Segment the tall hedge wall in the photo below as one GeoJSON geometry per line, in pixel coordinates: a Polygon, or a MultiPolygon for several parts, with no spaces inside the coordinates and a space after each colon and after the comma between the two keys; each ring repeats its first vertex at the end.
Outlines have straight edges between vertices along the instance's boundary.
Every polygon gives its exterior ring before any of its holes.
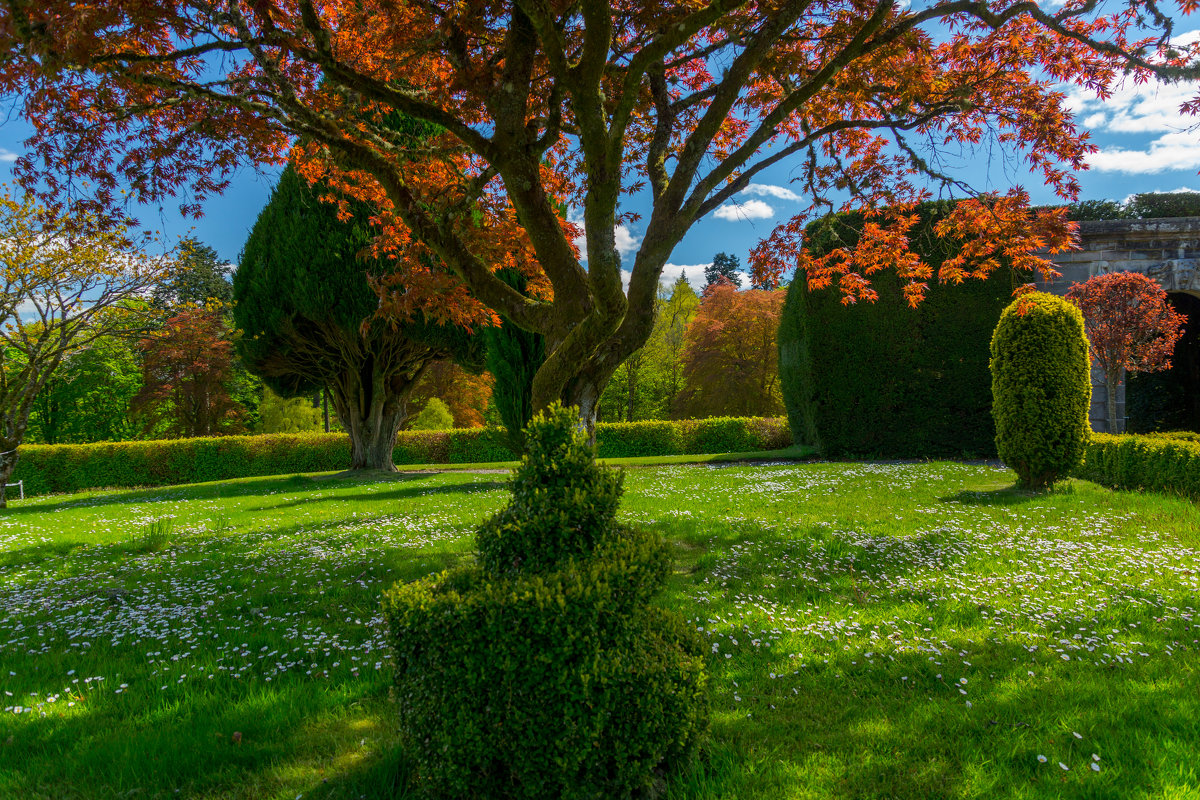
{"type": "MultiPolygon", "coordinates": [[[[929,293],[915,311],[907,305],[895,273],[887,269],[870,277],[879,297],[876,302],[843,305],[837,287],[812,292],[801,275],[791,283],[781,321],[778,340],[780,377],[790,426],[797,443],[815,446],[829,456],[926,457],[994,457],[995,431],[990,412],[989,342],[994,328],[1016,285],[1027,281],[1001,269],[985,281],[971,280],[958,285],[943,285],[931,280],[929,293]]],[[[953,246],[933,234],[933,225],[953,208],[950,202],[923,204],[919,221],[910,234],[911,245],[937,273],[943,261],[955,253],[953,246]]],[[[856,243],[861,217],[845,214],[827,223],[813,223],[806,233],[806,245],[818,255],[856,243]]]]}
{"type": "MultiPolygon", "coordinates": [[[[350,460],[349,438],[341,434],[271,434],[264,435],[65,445],[22,445],[12,481],[24,480],[26,494],[41,494],[98,488],[171,485],[245,477],[343,470],[350,460]]],[[[787,424],[783,418],[716,418],[667,422],[601,423],[596,428],[598,455],[603,458],[736,452],[782,449],[793,443],[787,424]]],[[[448,431],[404,431],[399,434],[392,457],[395,464],[477,463],[515,460],[503,429],[464,429],[448,431]]]]}

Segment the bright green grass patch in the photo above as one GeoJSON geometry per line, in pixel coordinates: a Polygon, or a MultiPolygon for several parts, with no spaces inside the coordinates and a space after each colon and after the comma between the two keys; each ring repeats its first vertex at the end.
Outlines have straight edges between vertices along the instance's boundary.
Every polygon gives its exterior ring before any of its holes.
{"type": "MultiPolygon", "coordinates": [[[[630,471],[623,517],[660,531],[676,545],[677,569],[666,600],[705,632],[712,649],[715,730],[700,760],[667,787],[670,798],[1200,797],[1200,619],[1200,512],[1187,500],[1109,491],[1081,481],[1038,497],[1012,491],[1012,473],[978,465],[787,464],[658,467],[630,471]]],[[[14,501],[0,531],[0,798],[202,797],[207,798],[387,798],[410,796],[388,697],[389,674],[377,598],[391,581],[414,579],[470,556],[472,526],[504,501],[503,474],[406,474],[379,481],[294,477],[14,501]]]]}

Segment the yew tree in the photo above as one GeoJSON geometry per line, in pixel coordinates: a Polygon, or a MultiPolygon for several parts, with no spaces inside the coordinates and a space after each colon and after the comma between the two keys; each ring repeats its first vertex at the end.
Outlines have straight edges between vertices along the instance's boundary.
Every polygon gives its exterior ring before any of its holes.
{"type": "Polygon", "coordinates": [[[370,285],[404,259],[371,253],[370,211],[357,201],[341,205],[323,200],[321,190],[308,185],[291,167],[284,171],[266,207],[261,212],[244,247],[233,282],[234,320],[243,333],[237,348],[248,369],[281,397],[310,396],[325,389],[351,441],[350,469],[395,471],[392,458],[397,433],[409,416],[409,397],[428,368],[439,359],[453,359],[478,371],[483,361],[481,342],[460,325],[432,323],[421,310],[408,317],[372,319],[380,302],[370,285]]]}
{"type": "Polygon", "coordinates": [[[1165,292],[1152,278],[1140,273],[1116,272],[1095,276],[1083,283],[1074,283],[1065,297],[1082,311],[1092,361],[1103,371],[1107,395],[1106,414],[1109,433],[1118,433],[1123,426],[1116,410],[1116,393],[1125,372],[1151,372],[1171,369],[1170,359],[1180,338],[1187,318],[1172,308],[1165,292]]]}
{"type": "Polygon", "coordinates": [[[1152,0],[1129,0],[1106,9],[1100,0],[1041,5],[1027,0],[668,0],[650,3],[617,0],[149,0],[0,0],[0,87],[23,98],[22,112],[34,131],[15,170],[53,196],[84,190],[103,208],[115,204],[123,187],[145,202],[177,194],[190,212],[246,165],[282,164],[294,148],[308,178],[324,177],[375,206],[380,237],[397,245],[414,240],[437,256],[449,272],[398,276],[395,287],[380,286],[392,312],[423,310],[453,319],[478,312],[477,302],[547,339],[548,355],[533,381],[536,409],[560,398],[591,419],[601,390],[620,363],[648,339],[661,272],[673,249],[694,224],[775,168],[784,169],[813,207],[781,225],[752,254],[756,284],[799,264],[815,286],[836,281],[849,299],[871,298],[870,273],[890,266],[899,271],[915,304],[933,275],[904,238],[914,204],[941,188],[970,195],[940,227],[941,234],[967,240],[960,256],[940,266],[942,281],[979,277],[1001,267],[1051,269],[1031,251],[1067,247],[1071,235],[1062,210],[1031,214],[1022,188],[1001,196],[979,195],[957,181],[941,157],[1000,147],[1068,199],[1091,146],[1065,103],[1064,86],[1105,93],[1119,80],[1195,78],[1196,45],[1172,49],[1172,19],[1152,0]],[[835,207],[866,209],[873,217],[856,247],[815,260],[804,255],[800,234],[810,214],[835,207]],[[638,253],[623,265],[613,227],[629,220],[633,192],[646,207],[638,253]],[[540,290],[522,294],[494,273],[526,255],[540,266],[540,290]],[[395,111],[437,125],[437,137],[414,143],[389,128],[395,111]],[[564,220],[563,205],[579,210],[578,226],[564,220]]]}

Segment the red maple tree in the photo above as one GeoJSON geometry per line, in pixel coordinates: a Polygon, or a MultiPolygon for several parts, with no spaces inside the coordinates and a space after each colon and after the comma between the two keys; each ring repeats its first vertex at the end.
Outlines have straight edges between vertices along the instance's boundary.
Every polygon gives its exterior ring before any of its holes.
{"type": "Polygon", "coordinates": [[[468,322],[482,304],[546,338],[548,354],[533,383],[536,408],[562,398],[591,419],[601,391],[619,364],[647,341],[663,266],[690,227],[776,167],[786,167],[813,206],[779,227],[753,254],[759,284],[798,264],[815,286],[836,282],[848,298],[871,298],[870,275],[881,268],[898,268],[915,304],[933,275],[904,237],[915,204],[944,187],[970,195],[940,227],[941,234],[967,240],[961,256],[941,266],[942,280],[983,277],[1003,263],[1050,272],[1050,264],[1031,252],[1069,247],[1071,230],[1060,211],[1030,213],[1023,189],[999,196],[977,194],[949,174],[940,156],[1000,146],[1068,199],[1079,189],[1074,174],[1092,148],[1066,106],[1063,85],[1106,94],[1118,79],[1194,78],[1197,45],[1174,46],[1171,19],[1151,0],[1130,0],[1108,15],[1092,0],[1069,0],[1053,8],[1022,0],[940,0],[916,6],[889,0],[538,0],[105,0],[1,0],[0,5],[0,88],[23,98],[23,115],[35,130],[15,171],[55,196],[87,183],[101,206],[115,205],[123,186],[144,202],[179,194],[189,212],[245,165],[281,164],[295,148],[309,178],[323,176],[377,207],[382,248],[428,250],[446,269],[421,267],[430,259],[408,259],[410,274],[382,287],[385,311],[421,310],[468,322]],[[801,231],[812,214],[839,207],[865,210],[872,220],[857,247],[816,260],[803,252],[801,231]],[[640,247],[628,264],[619,257],[614,227],[633,218],[624,201],[635,192],[649,201],[640,247]],[[541,267],[532,291],[520,293],[494,273],[511,262],[541,267]],[[397,112],[429,125],[430,138],[395,125],[397,112]],[[578,226],[564,221],[570,206],[581,209],[578,226]]]}
{"type": "Polygon", "coordinates": [[[1172,352],[1183,333],[1183,326],[1188,318],[1171,308],[1165,292],[1154,280],[1143,274],[1132,272],[1116,272],[1095,276],[1083,283],[1073,283],[1066,296],[1083,314],[1092,361],[1103,371],[1107,395],[1106,413],[1109,432],[1118,432],[1121,426],[1116,411],[1116,393],[1125,372],[1150,372],[1170,369],[1172,352]]]}
{"type": "Polygon", "coordinates": [[[730,416],[777,416],[784,411],[777,364],[777,333],[786,290],[739,290],[723,277],[706,289],[695,317],[687,328],[682,373],[684,387],[675,400],[674,413],[680,417],[730,416]]]}
{"type": "Polygon", "coordinates": [[[143,388],[132,401],[133,407],[148,418],[147,428],[161,427],[168,435],[178,437],[198,437],[237,432],[243,410],[230,394],[228,386],[233,376],[233,343],[230,329],[219,310],[192,307],[185,309],[168,319],[161,330],[141,340],[138,345],[143,355],[143,388]]]}

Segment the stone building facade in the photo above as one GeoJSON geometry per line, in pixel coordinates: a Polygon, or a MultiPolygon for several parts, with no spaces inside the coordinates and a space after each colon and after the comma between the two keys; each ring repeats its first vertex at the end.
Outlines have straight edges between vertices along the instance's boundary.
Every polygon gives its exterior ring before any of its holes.
{"type": "MultiPolygon", "coordinates": [[[[1080,250],[1049,256],[1062,276],[1048,283],[1039,280],[1039,289],[1061,295],[1065,294],[1073,283],[1083,282],[1096,275],[1122,271],[1143,273],[1154,279],[1169,293],[1186,293],[1200,298],[1200,216],[1138,220],[1086,221],[1080,223],[1080,250]]],[[[1103,375],[1093,372],[1093,398],[1090,416],[1093,430],[1108,431],[1105,416],[1106,396],[1103,375]]],[[[1118,391],[1117,405],[1119,416],[1124,417],[1124,381],[1118,391]]]]}

